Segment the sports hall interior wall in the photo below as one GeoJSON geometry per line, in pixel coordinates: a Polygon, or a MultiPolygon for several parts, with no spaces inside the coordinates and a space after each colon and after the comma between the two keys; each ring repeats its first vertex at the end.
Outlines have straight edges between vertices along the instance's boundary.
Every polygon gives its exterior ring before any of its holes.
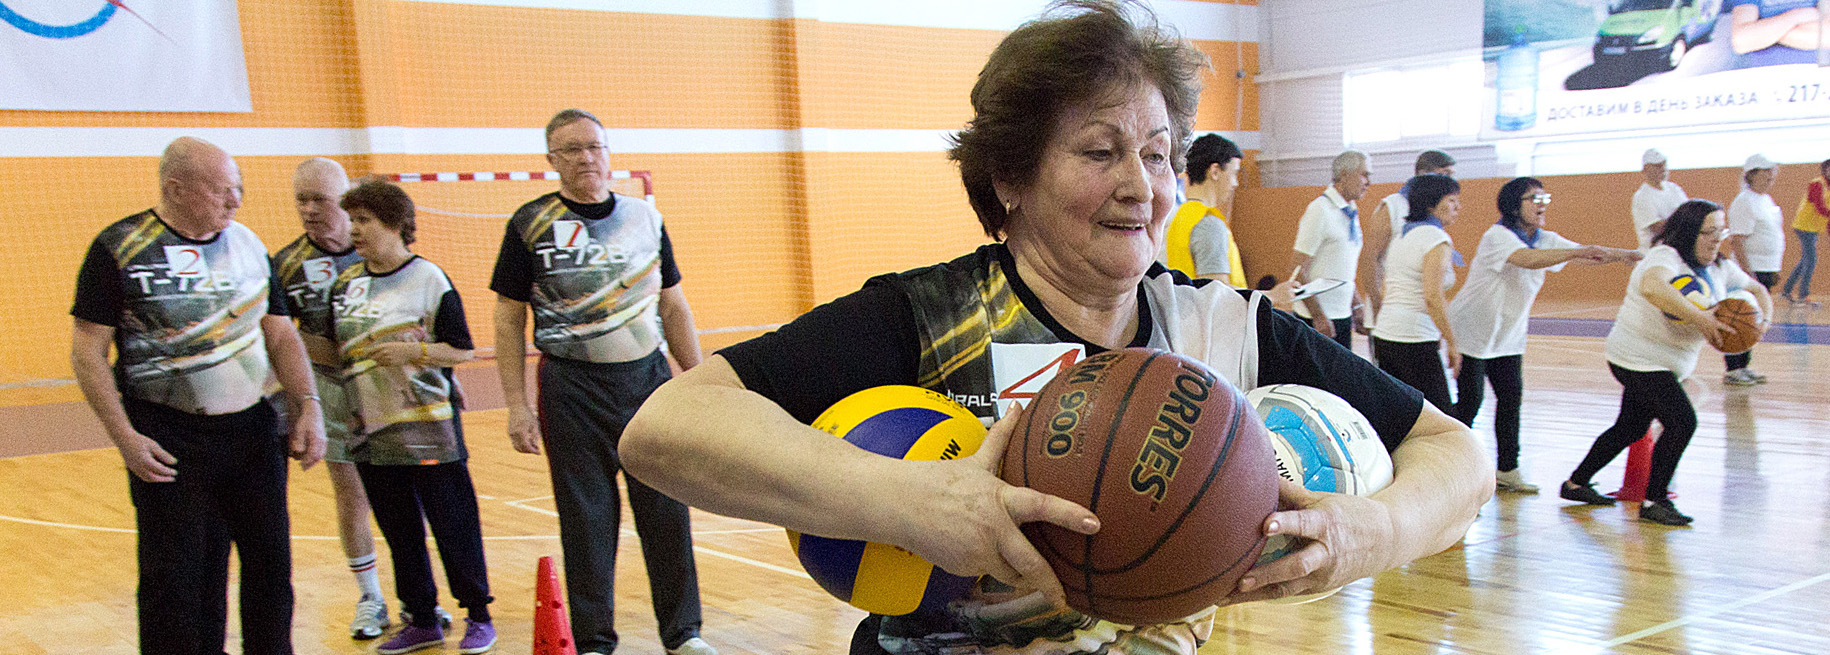
{"type": "MultiPolygon", "coordinates": [[[[1637,246],[1630,215],[1631,194],[1645,181],[1639,172],[1539,177],[1553,197],[1546,227],[1580,243],[1629,248],[1637,246]]],[[[1241,179],[1247,182],[1237,195],[1232,227],[1237,235],[1249,281],[1267,275],[1288,279],[1297,223],[1308,203],[1325,190],[1323,186],[1266,188],[1250,180],[1250,166],[1241,179]]],[[[1618,304],[1632,267],[1616,264],[1601,266],[1568,266],[1561,272],[1548,276],[1538,302],[1539,307],[1585,306],[1590,307],[1618,304]]],[[[1497,192],[1508,178],[1462,179],[1460,219],[1447,230],[1464,256],[1471,259],[1484,231],[1500,218],[1496,206],[1497,192]]],[[[1740,190],[1740,168],[1672,170],[1669,177],[1692,197],[1712,200],[1726,208],[1740,190]]],[[[1784,164],[1772,195],[1785,214],[1787,249],[1782,271],[1789,271],[1798,258],[1800,246],[1788,225],[1809,181],[1817,176],[1816,164],[1784,164]]],[[[1359,203],[1363,219],[1370,218],[1380,200],[1400,188],[1402,180],[1377,180],[1359,203]]],[[[1814,283],[1815,296],[1830,288],[1821,277],[1814,283]]],[[[1362,282],[1372,279],[1370,269],[1363,265],[1359,273],[1362,282]]],[[[1465,268],[1458,271],[1458,283],[1466,279],[1465,268]]]]}
{"type": "MultiPolygon", "coordinates": [[[[68,130],[69,151],[0,154],[0,216],[13,228],[0,233],[0,252],[8,252],[7,283],[0,284],[0,310],[9,329],[0,348],[0,457],[104,445],[100,435],[43,429],[46,412],[90,420],[69,369],[70,305],[76,270],[89,243],[102,226],[157,203],[157,146],[102,143],[129,127],[168,138],[191,133],[223,144],[241,167],[246,193],[239,217],[275,251],[300,233],[289,184],[292,168],[307,156],[330,155],[356,176],[396,172],[549,171],[537,141],[504,155],[491,142],[469,145],[460,139],[542,127],[558,108],[579,107],[595,112],[611,129],[833,131],[956,131],[970,118],[969,88],[1003,31],[776,19],[643,14],[390,0],[238,0],[253,109],[252,113],[0,112],[0,131],[17,128],[68,130]],[[445,139],[428,146],[370,147],[402,128],[445,139]],[[349,144],[312,152],[290,144],[340,140],[349,144]]],[[[937,147],[916,151],[795,147],[732,152],[698,146],[639,153],[612,142],[612,168],[652,171],[657,204],[665,216],[707,350],[734,343],[859,286],[868,276],[948,260],[985,241],[959,187],[957,169],[937,147]]],[[[460,290],[480,353],[491,351],[493,295],[486,286],[508,212],[557,186],[553,181],[405,183],[420,208],[418,252],[445,267],[460,290]]],[[[1194,41],[1213,60],[1196,129],[1251,132],[1257,130],[1257,43],[1194,41]]]]}

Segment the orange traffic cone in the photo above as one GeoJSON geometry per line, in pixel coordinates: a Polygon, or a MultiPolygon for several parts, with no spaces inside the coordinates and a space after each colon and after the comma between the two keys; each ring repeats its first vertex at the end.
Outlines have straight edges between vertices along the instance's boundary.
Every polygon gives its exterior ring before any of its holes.
{"type": "Polygon", "coordinates": [[[568,619],[552,558],[548,556],[539,558],[538,565],[532,655],[577,655],[568,619]]]}

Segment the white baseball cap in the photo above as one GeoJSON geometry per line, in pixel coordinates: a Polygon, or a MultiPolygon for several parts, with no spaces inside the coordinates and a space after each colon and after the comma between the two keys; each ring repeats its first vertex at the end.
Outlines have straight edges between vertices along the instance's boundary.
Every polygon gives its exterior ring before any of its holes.
{"type": "Polygon", "coordinates": [[[1667,157],[1661,152],[1655,148],[1645,150],[1642,156],[1642,165],[1648,165],[1663,164],[1667,162],[1667,157]]]}
{"type": "Polygon", "coordinates": [[[1761,169],[1772,169],[1777,167],[1777,164],[1762,154],[1757,153],[1748,157],[1743,166],[1743,173],[1761,169]]]}

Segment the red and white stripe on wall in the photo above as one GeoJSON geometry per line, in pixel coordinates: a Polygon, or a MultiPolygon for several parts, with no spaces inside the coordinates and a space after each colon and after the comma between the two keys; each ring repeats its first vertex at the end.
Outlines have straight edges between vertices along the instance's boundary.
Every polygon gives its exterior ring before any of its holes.
{"type": "MultiPolygon", "coordinates": [[[[417,182],[495,181],[559,180],[559,174],[554,171],[516,171],[514,172],[456,172],[380,174],[378,176],[387,181],[400,183],[417,182]]],[[[644,197],[651,202],[654,200],[652,176],[650,171],[611,170],[611,179],[641,179],[644,197]]]]}

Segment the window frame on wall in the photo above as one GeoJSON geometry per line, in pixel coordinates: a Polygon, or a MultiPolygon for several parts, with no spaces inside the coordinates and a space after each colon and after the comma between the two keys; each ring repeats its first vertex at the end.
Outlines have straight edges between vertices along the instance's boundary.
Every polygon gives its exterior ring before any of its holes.
{"type": "Polygon", "coordinates": [[[1484,83],[1485,67],[1478,57],[1457,58],[1426,63],[1381,66],[1345,72],[1341,77],[1342,134],[1345,147],[1366,150],[1392,150],[1478,143],[1482,104],[1485,99],[1484,83]]]}

